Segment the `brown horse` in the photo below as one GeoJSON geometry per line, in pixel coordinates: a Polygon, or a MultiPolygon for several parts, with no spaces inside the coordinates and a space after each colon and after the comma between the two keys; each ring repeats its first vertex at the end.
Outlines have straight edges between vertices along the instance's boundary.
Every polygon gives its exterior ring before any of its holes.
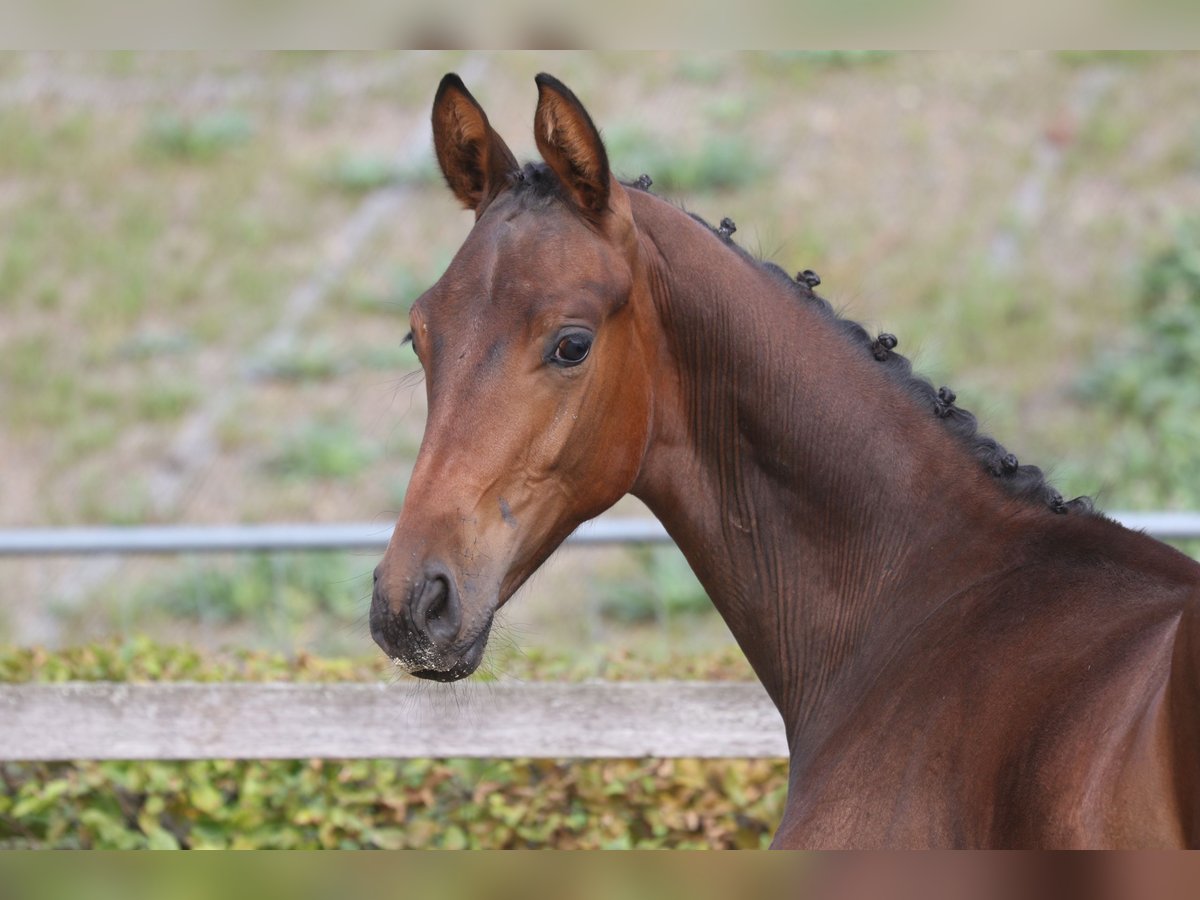
{"type": "Polygon", "coordinates": [[[599,133],[575,96],[554,78],[541,74],[533,134],[545,164],[519,165],[457,76],[447,75],[436,94],[432,120],[437,156],[448,185],[477,221],[444,275],[411,308],[411,337],[427,378],[429,420],[402,514],[376,577],[370,627],[381,648],[415,675],[446,681],[470,675],[481,659],[494,613],[574,528],[630,492],[646,501],[680,546],[783,715],[790,746],[789,800],[775,843],[779,847],[1001,847],[1198,846],[1200,832],[1200,565],[1171,548],[1097,515],[1085,500],[1064,502],[1038,472],[981,435],[952,393],[913,376],[892,335],[874,337],[838,316],[812,291],[819,279],[807,271],[794,280],[736,247],[730,221],[715,230],[648,192],[648,178],[626,185],[613,179],[599,133]]]}

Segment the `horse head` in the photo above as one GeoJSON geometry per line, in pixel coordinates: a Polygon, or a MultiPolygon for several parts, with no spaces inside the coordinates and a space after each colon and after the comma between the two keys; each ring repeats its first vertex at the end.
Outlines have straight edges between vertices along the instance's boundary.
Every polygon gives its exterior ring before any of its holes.
{"type": "Polygon", "coordinates": [[[410,315],[411,340],[424,372],[428,403],[427,425],[399,520],[376,574],[370,621],[373,638],[386,653],[414,675],[448,682],[473,673],[482,657],[495,612],[579,524],[608,508],[634,485],[649,436],[651,386],[646,350],[649,331],[636,230],[626,189],[612,177],[599,133],[575,96],[555,78],[540,74],[533,134],[545,163],[522,168],[457,75],[446,75],[435,97],[432,118],[436,157],[452,193],[476,215],[474,227],[442,277],[413,304],[410,315]]]}

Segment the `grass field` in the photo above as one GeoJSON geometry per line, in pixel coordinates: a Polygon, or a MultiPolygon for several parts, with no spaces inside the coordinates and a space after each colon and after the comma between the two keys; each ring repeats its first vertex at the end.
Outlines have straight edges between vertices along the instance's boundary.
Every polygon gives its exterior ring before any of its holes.
{"type": "MultiPolygon", "coordinates": [[[[649,172],[657,190],[709,219],[735,218],[740,243],[789,269],[816,268],[825,294],[850,316],[900,335],[901,346],[1022,458],[1052,470],[1065,495],[1094,494],[1106,508],[1196,507],[1200,499],[1190,439],[1172,463],[1155,422],[1190,422],[1200,403],[1193,362],[1149,371],[1129,363],[1131,351],[1147,355],[1145,281],[1174,246],[1184,267],[1195,257],[1181,227],[1200,207],[1200,55],[1124,54],[396,54],[4,55],[0,71],[0,526],[101,523],[392,520],[398,512],[421,433],[425,400],[411,352],[401,346],[408,303],[439,275],[472,222],[438,181],[429,145],[428,110],[440,75],[458,69],[519,156],[532,156],[533,74],[548,69],[575,89],[604,131],[615,170],[629,178],[649,172]],[[1148,383],[1169,399],[1150,408],[1138,404],[1148,383]]],[[[212,560],[0,562],[0,639],[58,644],[131,630],[201,642],[371,654],[364,621],[372,556],[319,556],[212,560]]],[[[573,648],[584,658],[627,643],[675,652],[726,646],[729,637],[678,560],[664,551],[565,552],[509,607],[508,632],[519,646],[573,648]]]]}

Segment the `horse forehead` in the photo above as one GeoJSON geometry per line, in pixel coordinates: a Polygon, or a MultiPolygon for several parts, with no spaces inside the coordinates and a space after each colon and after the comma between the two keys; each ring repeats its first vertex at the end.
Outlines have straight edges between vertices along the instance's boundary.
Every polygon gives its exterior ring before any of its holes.
{"type": "Polygon", "coordinates": [[[580,224],[571,227],[560,222],[527,215],[497,222],[484,229],[475,228],[445,274],[440,285],[443,303],[465,313],[478,312],[483,308],[504,307],[514,311],[553,304],[562,291],[581,286],[594,292],[613,269],[610,249],[602,239],[580,224]]]}
{"type": "Polygon", "coordinates": [[[497,276],[519,280],[524,278],[569,277],[603,267],[612,251],[605,241],[575,216],[561,209],[529,211],[503,219],[491,227],[487,242],[497,276]]]}

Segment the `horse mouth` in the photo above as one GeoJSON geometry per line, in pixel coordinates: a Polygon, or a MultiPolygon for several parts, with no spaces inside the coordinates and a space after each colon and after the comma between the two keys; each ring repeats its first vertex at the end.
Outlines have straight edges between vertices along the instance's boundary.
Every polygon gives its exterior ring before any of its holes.
{"type": "Polygon", "coordinates": [[[445,683],[461,680],[474,673],[482,661],[490,633],[490,618],[469,645],[458,654],[457,658],[438,658],[436,666],[430,666],[428,657],[422,660],[426,665],[419,668],[406,663],[403,659],[394,657],[392,661],[399,668],[406,669],[413,677],[445,683]]]}
{"type": "Polygon", "coordinates": [[[455,668],[447,671],[443,671],[431,669],[420,670],[410,673],[415,677],[445,683],[454,682],[466,677],[472,673],[474,669],[460,668],[455,668]]]}

